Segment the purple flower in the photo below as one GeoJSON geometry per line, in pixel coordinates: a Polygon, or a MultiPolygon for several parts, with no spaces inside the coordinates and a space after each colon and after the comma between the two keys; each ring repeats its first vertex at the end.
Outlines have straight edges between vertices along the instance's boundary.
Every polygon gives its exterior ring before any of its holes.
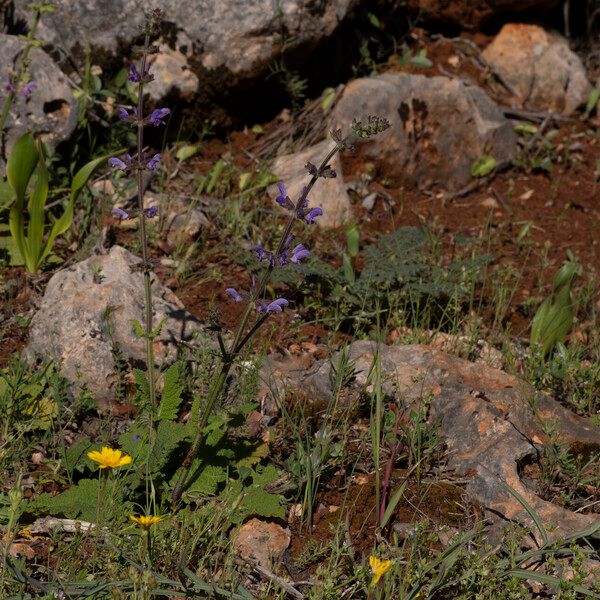
{"type": "Polygon", "coordinates": [[[264,249],[260,244],[254,244],[256,245],[252,246],[252,250],[256,253],[257,257],[258,260],[262,262],[268,256],[266,251],[264,249]]]}
{"type": "Polygon", "coordinates": [[[284,307],[288,306],[289,303],[287,299],[283,298],[279,298],[267,305],[264,312],[269,313],[281,313],[284,307]]]}
{"type": "Polygon", "coordinates": [[[304,216],[305,219],[308,224],[313,224],[316,217],[324,215],[323,214],[323,210],[319,207],[315,207],[311,209],[310,209],[308,213],[304,216]]]}
{"type": "Polygon", "coordinates": [[[132,436],[132,440],[137,442],[141,440],[141,436],[138,434],[136,434],[132,436]]]}
{"type": "Polygon", "coordinates": [[[153,218],[154,217],[158,214],[158,206],[155,205],[155,206],[148,207],[150,208],[144,210],[145,217],[149,219],[153,218]]]}
{"type": "Polygon", "coordinates": [[[287,191],[285,186],[283,182],[280,182],[277,184],[280,194],[276,199],[276,202],[282,206],[283,207],[285,207],[287,203],[287,191]]]}
{"type": "Polygon", "coordinates": [[[9,93],[14,93],[15,89],[15,87],[13,83],[9,81],[6,85],[5,88],[9,93]]]}
{"type": "Polygon", "coordinates": [[[128,76],[128,80],[133,83],[137,83],[141,80],[141,76],[139,72],[136,67],[135,63],[132,63],[130,67],[129,75],[128,76]]]}
{"type": "Polygon", "coordinates": [[[37,82],[33,81],[30,81],[24,85],[20,92],[19,92],[22,97],[29,97],[33,91],[39,87],[37,82]]]}
{"type": "Polygon", "coordinates": [[[224,291],[236,302],[238,302],[242,301],[242,296],[233,288],[228,288],[224,291]]]}
{"type": "Polygon", "coordinates": [[[108,163],[110,166],[115,167],[121,170],[125,171],[128,167],[128,165],[122,160],[118,158],[114,157],[108,159],[108,163]]]}
{"type": "Polygon", "coordinates": [[[127,219],[129,216],[127,212],[120,208],[114,207],[113,207],[111,211],[112,215],[117,218],[121,220],[127,219]]]}
{"type": "Polygon", "coordinates": [[[147,169],[151,170],[155,170],[157,167],[160,161],[160,154],[157,153],[148,161],[146,165],[147,169]]]}
{"type": "Polygon", "coordinates": [[[283,266],[287,264],[288,260],[288,254],[287,250],[283,250],[279,256],[279,262],[281,266],[283,266]]]}
{"type": "Polygon", "coordinates": [[[304,244],[297,244],[292,251],[292,255],[290,259],[291,263],[300,264],[301,260],[309,257],[312,254],[308,250],[304,244]]]}
{"type": "Polygon", "coordinates": [[[114,157],[108,159],[108,164],[119,169],[123,171],[127,170],[132,164],[132,157],[127,153],[123,156],[124,160],[114,157]]]}
{"type": "Polygon", "coordinates": [[[123,121],[128,121],[130,120],[130,116],[127,111],[124,107],[119,107],[118,111],[119,119],[123,121]]]}
{"type": "Polygon", "coordinates": [[[159,126],[164,124],[163,120],[166,116],[170,114],[170,109],[166,108],[162,108],[160,109],[155,109],[151,114],[149,118],[148,123],[154,126],[159,126]]]}

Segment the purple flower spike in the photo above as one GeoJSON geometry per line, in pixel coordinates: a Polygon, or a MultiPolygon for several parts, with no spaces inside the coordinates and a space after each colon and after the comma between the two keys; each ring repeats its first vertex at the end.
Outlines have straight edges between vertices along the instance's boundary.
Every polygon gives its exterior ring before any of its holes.
{"type": "Polygon", "coordinates": [[[294,247],[290,261],[296,264],[300,264],[301,260],[307,258],[312,254],[308,250],[304,244],[299,244],[294,247]]]}
{"type": "Polygon", "coordinates": [[[39,87],[37,82],[33,81],[26,83],[21,90],[20,93],[21,96],[26,98],[30,96],[33,91],[39,87]]]}
{"type": "Polygon", "coordinates": [[[313,224],[316,217],[324,215],[323,214],[323,210],[319,207],[314,207],[305,215],[305,219],[308,224],[313,224]]]}
{"type": "Polygon", "coordinates": [[[149,219],[151,219],[155,217],[158,213],[158,207],[156,206],[152,206],[149,208],[144,210],[145,217],[149,219]]]}
{"type": "Polygon", "coordinates": [[[280,182],[277,184],[280,194],[276,199],[276,202],[282,206],[285,207],[287,202],[287,191],[285,186],[283,182],[280,182]]]}
{"type": "Polygon", "coordinates": [[[266,313],[281,313],[284,307],[288,306],[289,302],[284,298],[279,298],[267,305],[265,309],[266,313]]]}
{"type": "Polygon", "coordinates": [[[129,75],[128,76],[128,80],[133,83],[137,83],[141,80],[141,76],[139,72],[136,67],[135,63],[132,63],[130,67],[129,75]]]}
{"type": "Polygon", "coordinates": [[[285,249],[279,256],[279,262],[281,266],[283,266],[287,264],[288,260],[288,253],[285,249]]]}
{"type": "Polygon", "coordinates": [[[155,109],[151,114],[149,118],[148,123],[154,126],[159,126],[164,124],[163,120],[166,116],[170,114],[170,109],[166,108],[162,108],[160,109],[155,109]]]}
{"type": "Polygon", "coordinates": [[[242,298],[240,294],[233,288],[228,288],[224,291],[236,302],[238,302],[242,301],[242,298]]]}
{"type": "Polygon", "coordinates": [[[118,158],[114,157],[109,159],[108,160],[108,164],[113,167],[115,167],[123,171],[127,170],[128,166],[124,161],[118,158]]]}
{"type": "Polygon", "coordinates": [[[127,219],[129,216],[127,212],[120,208],[114,207],[113,207],[111,211],[112,215],[117,218],[121,220],[127,219]]]}
{"type": "Polygon", "coordinates": [[[151,171],[156,169],[160,161],[160,154],[157,153],[148,161],[146,165],[147,169],[151,170],[151,171]]]}

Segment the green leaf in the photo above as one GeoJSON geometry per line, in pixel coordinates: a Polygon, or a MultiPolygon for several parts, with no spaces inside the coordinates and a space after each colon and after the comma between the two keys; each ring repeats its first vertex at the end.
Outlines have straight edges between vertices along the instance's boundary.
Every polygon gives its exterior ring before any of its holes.
{"type": "Polygon", "coordinates": [[[134,318],[133,325],[133,329],[135,334],[138,338],[142,338],[145,337],[145,332],[142,326],[138,320],[134,318]]]}
{"type": "Polygon", "coordinates": [[[323,90],[321,97],[321,107],[323,111],[326,111],[332,104],[335,98],[336,92],[334,87],[328,87],[323,90]]]}
{"type": "Polygon", "coordinates": [[[533,135],[537,132],[538,128],[534,125],[525,123],[521,123],[513,127],[514,132],[518,135],[524,136],[533,135]]]}
{"type": "Polygon", "coordinates": [[[433,65],[432,61],[424,55],[417,55],[412,57],[409,61],[411,65],[423,68],[431,68],[433,65]]]}
{"type": "Polygon", "coordinates": [[[182,146],[177,150],[176,154],[176,158],[181,161],[185,161],[195,155],[198,151],[198,145],[191,145],[187,144],[182,146]]]}
{"type": "Polygon", "coordinates": [[[0,210],[8,208],[11,205],[15,198],[15,193],[13,189],[8,182],[0,181],[0,210]]]}
{"type": "Polygon", "coordinates": [[[44,227],[45,221],[45,206],[47,198],[48,190],[49,177],[43,156],[42,155],[37,170],[37,179],[33,192],[31,193],[28,205],[29,219],[28,229],[25,246],[28,250],[28,254],[24,257],[28,271],[34,273],[38,271],[42,263],[44,227]]]}
{"type": "Polygon", "coordinates": [[[17,202],[22,203],[24,199],[27,187],[39,160],[39,153],[35,143],[34,137],[30,132],[22,136],[16,141],[8,158],[6,168],[6,175],[9,183],[15,192],[17,198],[17,202]]]}
{"type": "Polygon", "coordinates": [[[585,119],[589,118],[589,117],[592,112],[596,107],[600,98],[600,92],[596,87],[590,92],[584,113],[583,118],[585,119]]]}
{"type": "Polygon", "coordinates": [[[358,256],[360,247],[360,230],[359,226],[355,223],[349,223],[345,228],[346,246],[347,244],[348,253],[351,258],[355,258],[358,256]]]}
{"type": "Polygon", "coordinates": [[[158,420],[176,420],[181,402],[182,387],[180,383],[180,374],[179,363],[176,362],[167,369],[164,376],[164,385],[161,397],[161,400],[158,411],[158,420]]]}
{"type": "Polygon", "coordinates": [[[238,186],[240,191],[244,191],[244,190],[248,185],[250,182],[252,176],[252,172],[245,172],[240,175],[238,182],[238,186]]]}
{"type": "Polygon", "coordinates": [[[471,168],[471,175],[474,177],[483,177],[493,171],[497,165],[496,161],[493,157],[488,155],[485,155],[475,160],[471,168]]]}

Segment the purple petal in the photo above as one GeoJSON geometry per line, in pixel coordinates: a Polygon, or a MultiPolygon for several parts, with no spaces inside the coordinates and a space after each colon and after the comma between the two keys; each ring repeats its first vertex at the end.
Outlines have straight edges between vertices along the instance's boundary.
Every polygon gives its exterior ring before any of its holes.
{"type": "Polygon", "coordinates": [[[117,168],[124,171],[127,170],[128,166],[124,161],[118,158],[114,157],[111,158],[107,160],[109,165],[117,168]]]}
{"type": "Polygon", "coordinates": [[[257,257],[258,260],[261,261],[265,259],[267,255],[263,247],[259,244],[254,244],[256,245],[252,246],[252,250],[256,253],[257,257]]]}
{"type": "Polygon", "coordinates": [[[266,306],[266,313],[281,313],[284,307],[288,306],[289,302],[284,298],[279,298],[266,306]]]}
{"type": "Polygon", "coordinates": [[[156,154],[147,162],[146,167],[150,170],[155,170],[157,167],[160,161],[160,154],[156,154]]]}
{"type": "Polygon", "coordinates": [[[170,109],[166,108],[159,109],[155,109],[151,114],[148,123],[154,126],[159,126],[164,124],[163,120],[166,116],[170,114],[170,109]]]}
{"type": "Polygon", "coordinates": [[[145,217],[149,219],[151,219],[155,217],[158,213],[158,206],[152,206],[149,208],[144,210],[145,217]]]}
{"type": "Polygon", "coordinates": [[[233,288],[228,288],[224,291],[236,302],[238,302],[242,301],[242,298],[240,294],[233,288]]]}
{"type": "Polygon", "coordinates": [[[276,202],[282,206],[286,206],[287,191],[285,186],[283,182],[279,182],[277,185],[280,193],[280,195],[276,197],[276,202]]]}
{"type": "Polygon", "coordinates": [[[127,212],[120,208],[114,207],[113,207],[111,211],[112,215],[117,218],[121,220],[127,219],[129,216],[127,212]]]}
{"type": "Polygon", "coordinates": [[[308,250],[304,244],[299,244],[293,249],[293,253],[291,258],[291,262],[296,264],[300,264],[301,260],[310,257],[311,253],[308,250]]]}
{"type": "Polygon", "coordinates": [[[37,82],[33,81],[31,81],[24,85],[21,91],[20,90],[20,95],[24,97],[28,97],[31,95],[32,91],[38,88],[39,87],[37,82]]]}
{"type": "Polygon", "coordinates": [[[266,304],[262,302],[258,302],[257,305],[257,311],[262,314],[263,314],[267,312],[267,306],[266,304]]]}
{"type": "Polygon", "coordinates": [[[313,224],[316,217],[324,215],[323,214],[323,210],[319,207],[314,207],[305,215],[305,219],[308,224],[313,224]]]}
{"type": "Polygon", "coordinates": [[[128,76],[128,80],[133,83],[136,83],[140,81],[141,77],[139,72],[136,67],[135,63],[132,63],[130,67],[129,75],[128,76]]]}
{"type": "Polygon", "coordinates": [[[120,107],[118,110],[119,119],[123,121],[128,121],[130,117],[127,111],[124,107],[120,107]]]}
{"type": "Polygon", "coordinates": [[[284,266],[288,261],[288,255],[287,251],[284,250],[279,256],[279,262],[281,266],[284,266]]]}

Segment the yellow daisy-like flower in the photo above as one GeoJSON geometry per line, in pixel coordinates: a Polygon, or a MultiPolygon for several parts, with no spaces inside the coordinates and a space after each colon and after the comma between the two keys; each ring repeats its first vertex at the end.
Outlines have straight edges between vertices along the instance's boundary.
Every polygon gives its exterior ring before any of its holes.
{"type": "Polygon", "coordinates": [[[369,563],[372,573],[372,585],[376,586],[382,576],[391,568],[392,564],[392,560],[386,560],[382,561],[375,556],[371,555],[369,558],[369,563]]]}
{"type": "Polygon", "coordinates": [[[148,530],[150,526],[161,521],[163,517],[157,516],[141,516],[137,517],[132,515],[128,518],[133,521],[137,523],[143,530],[148,530]]]}
{"type": "Polygon", "coordinates": [[[101,451],[92,451],[86,454],[91,460],[98,463],[100,469],[109,468],[115,468],[129,464],[132,462],[132,457],[119,450],[112,449],[108,447],[103,447],[101,451]]]}

